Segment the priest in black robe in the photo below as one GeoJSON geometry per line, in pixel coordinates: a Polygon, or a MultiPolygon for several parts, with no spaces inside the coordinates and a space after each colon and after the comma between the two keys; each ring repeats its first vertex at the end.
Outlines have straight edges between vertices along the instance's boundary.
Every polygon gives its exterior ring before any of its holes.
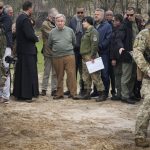
{"type": "Polygon", "coordinates": [[[19,100],[32,100],[33,97],[38,97],[39,93],[38,77],[37,66],[37,50],[35,44],[38,40],[37,36],[35,34],[31,20],[32,8],[32,3],[29,1],[25,1],[22,7],[23,9],[23,13],[21,13],[17,19],[16,24],[16,36],[17,48],[16,46],[17,57],[18,59],[16,65],[15,77],[14,84],[13,95],[19,100]]]}

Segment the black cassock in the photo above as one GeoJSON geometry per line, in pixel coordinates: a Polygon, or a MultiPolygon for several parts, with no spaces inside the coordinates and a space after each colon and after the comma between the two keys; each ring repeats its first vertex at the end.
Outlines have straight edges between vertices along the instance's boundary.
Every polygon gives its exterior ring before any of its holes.
{"type": "Polygon", "coordinates": [[[38,39],[35,34],[30,19],[27,14],[23,13],[17,18],[16,25],[16,36],[17,48],[16,46],[17,55],[18,61],[17,59],[15,74],[14,85],[13,94],[16,98],[21,99],[32,99],[33,97],[37,97],[39,94],[38,75],[37,68],[37,50],[35,44],[37,41],[38,43],[38,39]]]}

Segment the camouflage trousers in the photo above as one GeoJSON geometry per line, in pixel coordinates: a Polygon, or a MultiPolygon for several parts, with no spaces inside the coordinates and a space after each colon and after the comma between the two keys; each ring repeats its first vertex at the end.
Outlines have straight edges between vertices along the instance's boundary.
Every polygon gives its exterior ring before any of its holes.
{"type": "Polygon", "coordinates": [[[6,56],[11,56],[11,50],[10,48],[6,48],[4,55],[1,61],[3,62],[1,62],[0,71],[0,97],[2,97],[6,99],[9,99],[10,95],[10,76],[9,67],[9,63],[6,62],[5,59],[6,56]]]}
{"type": "Polygon", "coordinates": [[[104,91],[104,87],[100,74],[101,74],[100,71],[95,72],[91,74],[89,74],[86,64],[86,62],[91,60],[90,57],[91,56],[86,55],[82,56],[82,71],[83,75],[82,75],[84,83],[84,89],[89,90],[87,91],[91,91],[92,81],[95,86],[96,86],[98,92],[99,91],[104,91]]]}
{"type": "Polygon", "coordinates": [[[137,117],[135,128],[135,137],[138,138],[146,138],[147,136],[147,131],[149,123],[150,117],[150,90],[149,92],[150,88],[150,78],[148,79],[144,78],[143,80],[142,91],[141,91],[144,97],[144,99],[143,103],[139,109],[139,111],[137,117]]]}
{"type": "Polygon", "coordinates": [[[3,87],[5,83],[6,79],[6,72],[4,67],[2,63],[2,60],[0,60],[0,87],[3,87]]]}

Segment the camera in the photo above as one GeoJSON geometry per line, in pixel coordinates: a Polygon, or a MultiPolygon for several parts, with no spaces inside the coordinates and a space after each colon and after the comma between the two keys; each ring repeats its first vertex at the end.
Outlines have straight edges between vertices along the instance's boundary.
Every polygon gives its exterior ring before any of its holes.
{"type": "Polygon", "coordinates": [[[6,56],[5,59],[6,63],[13,64],[15,64],[17,60],[17,58],[15,57],[10,56],[6,56]]]}

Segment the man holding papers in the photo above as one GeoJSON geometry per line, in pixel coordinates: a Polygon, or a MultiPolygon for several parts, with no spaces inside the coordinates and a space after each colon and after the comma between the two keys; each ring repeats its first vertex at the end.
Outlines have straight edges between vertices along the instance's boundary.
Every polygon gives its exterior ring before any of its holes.
{"type": "Polygon", "coordinates": [[[85,33],[82,38],[81,41],[81,43],[80,52],[82,56],[83,70],[83,80],[85,84],[84,86],[85,90],[83,95],[81,99],[90,99],[90,95],[92,82],[93,80],[94,86],[95,84],[99,93],[99,96],[97,100],[95,101],[102,101],[106,100],[106,97],[104,93],[104,87],[102,81],[100,77],[100,75],[99,71],[95,72],[94,72],[90,74],[87,68],[88,63],[86,63],[90,61],[95,64],[94,59],[97,58],[98,42],[99,41],[98,38],[99,37],[98,33],[95,28],[94,30],[93,24],[93,20],[92,17],[88,16],[83,19],[83,28],[85,29],[85,33]]]}

